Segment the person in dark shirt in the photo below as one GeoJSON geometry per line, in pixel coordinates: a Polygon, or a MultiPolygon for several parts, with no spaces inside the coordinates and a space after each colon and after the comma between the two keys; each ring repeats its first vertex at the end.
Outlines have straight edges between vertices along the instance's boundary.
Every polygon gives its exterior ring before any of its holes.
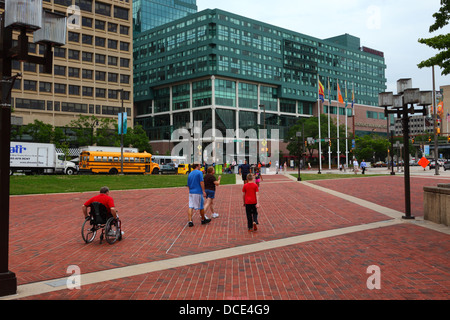
{"type": "Polygon", "coordinates": [[[205,187],[206,199],[205,210],[205,214],[207,213],[208,209],[211,211],[212,215],[213,218],[217,218],[219,215],[218,213],[214,212],[213,203],[215,197],[215,193],[216,187],[220,185],[221,176],[219,176],[217,180],[214,174],[215,172],[214,167],[210,167],[207,169],[207,173],[204,178],[205,187]]]}
{"type": "Polygon", "coordinates": [[[248,181],[247,180],[247,176],[250,172],[250,167],[246,160],[245,159],[244,164],[241,165],[239,169],[239,173],[242,177],[242,179],[244,182],[245,185],[248,181]]]}

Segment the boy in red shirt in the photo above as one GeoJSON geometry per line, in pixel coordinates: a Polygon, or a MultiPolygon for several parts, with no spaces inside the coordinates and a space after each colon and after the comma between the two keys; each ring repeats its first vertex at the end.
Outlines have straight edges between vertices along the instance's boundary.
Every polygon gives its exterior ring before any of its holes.
{"type": "Polygon", "coordinates": [[[254,183],[254,178],[253,174],[248,174],[247,179],[248,183],[244,184],[242,191],[243,191],[243,197],[244,205],[246,209],[247,220],[248,224],[248,231],[256,231],[258,222],[257,216],[258,216],[257,208],[259,208],[259,189],[256,183],[254,183]]]}

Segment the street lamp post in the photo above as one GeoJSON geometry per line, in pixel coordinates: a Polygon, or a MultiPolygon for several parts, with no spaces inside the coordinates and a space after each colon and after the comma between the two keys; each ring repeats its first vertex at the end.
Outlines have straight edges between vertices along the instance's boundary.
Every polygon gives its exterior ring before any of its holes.
{"type": "Polygon", "coordinates": [[[301,181],[300,170],[301,172],[300,164],[301,166],[301,146],[300,141],[302,136],[302,132],[296,132],[297,139],[298,153],[298,176],[297,181],[301,181]]]}
{"type": "Polygon", "coordinates": [[[418,89],[412,89],[412,79],[401,79],[397,81],[397,87],[398,95],[394,96],[392,92],[379,93],[379,105],[385,109],[385,116],[387,117],[391,114],[397,114],[397,117],[402,120],[403,132],[403,158],[405,162],[404,167],[405,204],[405,216],[401,217],[404,219],[415,219],[411,214],[410,185],[409,150],[409,115],[417,113],[427,114],[427,108],[425,108],[431,104],[430,96],[428,91],[422,92],[418,89]],[[414,104],[422,106],[422,110],[417,110],[414,108],[414,104]],[[393,107],[390,109],[387,107],[393,107]]]}
{"type": "Polygon", "coordinates": [[[0,197],[0,297],[17,293],[17,279],[14,273],[9,270],[9,204],[9,193],[10,185],[9,181],[10,161],[11,115],[11,92],[15,77],[11,76],[11,68],[12,60],[26,61],[42,65],[44,73],[52,73],[52,65],[53,55],[51,47],[65,44],[66,30],[67,25],[65,16],[49,12],[43,11],[42,0],[31,1],[13,0],[0,0],[0,8],[5,10],[0,16],[0,97],[1,101],[0,122],[0,175],[1,192],[0,197]],[[34,43],[45,46],[44,57],[28,55],[28,48],[29,41],[27,33],[34,32],[34,43]],[[20,30],[16,48],[13,46],[13,30],[20,30]]]}

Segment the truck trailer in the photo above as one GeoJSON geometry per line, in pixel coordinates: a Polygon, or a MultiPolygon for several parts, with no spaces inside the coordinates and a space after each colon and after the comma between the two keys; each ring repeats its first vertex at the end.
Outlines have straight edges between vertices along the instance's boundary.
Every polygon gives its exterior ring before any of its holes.
{"type": "Polygon", "coordinates": [[[14,172],[22,172],[26,174],[41,174],[56,173],[72,175],[77,172],[77,166],[72,162],[65,160],[65,155],[62,153],[56,152],[56,148],[54,144],[42,143],[16,142],[10,142],[10,175],[14,174],[14,172]]]}

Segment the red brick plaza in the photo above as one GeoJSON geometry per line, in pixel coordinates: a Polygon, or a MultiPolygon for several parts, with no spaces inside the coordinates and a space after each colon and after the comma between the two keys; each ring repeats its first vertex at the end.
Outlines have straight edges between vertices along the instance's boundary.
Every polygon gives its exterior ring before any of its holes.
{"type": "Polygon", "coordinates": [[[17,275],[19,293],[6,299],[55,300],[252,300],[383,300],[387,299],[410,300],[450,300],[450,228],[423,221],[423,187],[449,182],[448,177],[411,177],[412,210],[415,220],[404,220],[403,175],[391,176],[298,182],[282,174],[265,176],[261,186],[258,232],[248,232],[246,225],[245,209],[242,205],[242,185],[219,186],[216,193],[215,209],[221,216],[202,226],[198,212],[194,217],[194,227],[187,228],[188,189],[183,188],[123,191],[111,190],[123,223],[124,239],[114,244],[99,243],[99,236],[90,244],[85,244],[81,238],[82,203],[98,192],[11,197],[10,270],[17,275]],[[66,279],[72,275],[68,266],[77,266],[81,273],[80,289],[68,289],[66,279]],[[378,267],[379,273],[370,271],[371,266],[378,267]]]}

